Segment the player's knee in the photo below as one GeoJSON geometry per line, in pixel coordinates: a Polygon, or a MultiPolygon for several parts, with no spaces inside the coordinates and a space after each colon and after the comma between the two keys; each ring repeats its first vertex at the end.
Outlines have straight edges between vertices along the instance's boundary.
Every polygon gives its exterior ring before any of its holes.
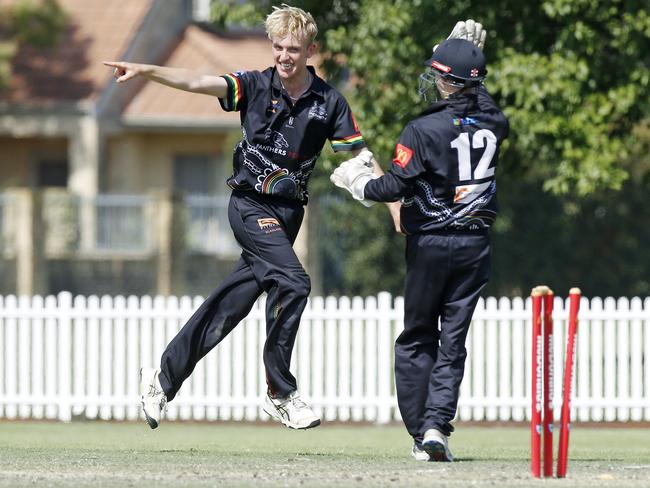
{"type": "Polygon", "coordinates": [[[461,365],[464,363],[467,356],[467,351],[463,344],[441,344],[441,347],[439,348],[438,355],[447,362],[454,365],[461,365]]]}
{"type": "Polygon", "coordinates": [[[311,281],[309,276],[303,268],[295,268],[291,269],[279,270],[265,277],[265,291],[270,295],[278,294],[280,296],[294,295],[305,296],[309,295],[311,288],[311,281]]]}
{"type": "Polygon", "coordinates": [[[300,272],[296,272],[291,275],[288,285],[290,290],[293,295],[300,297],[306,297],[310,294],[311,290],[311,281],[309,276],[306,272],[302,271],[300,272]]]}

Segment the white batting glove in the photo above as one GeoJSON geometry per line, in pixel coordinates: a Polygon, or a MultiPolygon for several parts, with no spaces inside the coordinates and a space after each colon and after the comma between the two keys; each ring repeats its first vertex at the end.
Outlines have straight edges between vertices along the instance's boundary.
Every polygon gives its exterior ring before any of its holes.
{"type": "MultiPolygon", "coordinates": [[[[447,39],[452,39],[456,38],[463,39],[470,41],[480,49],[483,50],[485,43],[487,33],[482,24],[471,19],[467,19],[466,21],[461,21],[457,22],[447,39]]],[[[436,44],[433,48],[434,53],[438,45],[436,44]]]]}
{"type": "Polygon", "coordinates": [[[374,155],[369,149],[365,148],[363,148],[360,152],[354,159],[357,159],[361,161],[367,166],[370,168],[373,168],[373,162],[374,155]]]}
{"type": "Polygon", "coordinates": [[[482,24],[471,19],[467,19],[465,22],[466,26],[466,31],[467,33],[465,39],[470,41],[480,49],[483,50],[485,43],[487,33],[482,24]]]}
{"type": "Polygon", "coordinates": [[[364,151],[356,157],[343,162],[339,167],[335,169],[330,178],[335,185],[346,190],[352,194],[353,198],[359,201],[367,207],[372,206],[375,202],[365,200],[364,195],[365,187],[369,181],[377,177],[373,174],[373,169],[367,165],[371,160],[373,154],[369,151],[364,151]],[[370,156],[365,154],[367,152],[370,156]]]}

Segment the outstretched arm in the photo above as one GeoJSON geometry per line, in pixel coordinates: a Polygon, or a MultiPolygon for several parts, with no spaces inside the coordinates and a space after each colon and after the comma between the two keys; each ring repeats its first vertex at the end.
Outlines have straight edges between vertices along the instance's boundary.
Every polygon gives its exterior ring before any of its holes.
{"type": "Polygon", "coordinates": [[[133,63],[118,61],[104,61],[103,64],[114,68],[114,73],[117,83],[123,83],[137,76],[141,76],[147,79],[178,89],[191,92],[210,95],[222,98],[227,95],[227,84],[225,80],[219,76],[207,75],[180,68],[173,68],[154,65],[133,63]]]}

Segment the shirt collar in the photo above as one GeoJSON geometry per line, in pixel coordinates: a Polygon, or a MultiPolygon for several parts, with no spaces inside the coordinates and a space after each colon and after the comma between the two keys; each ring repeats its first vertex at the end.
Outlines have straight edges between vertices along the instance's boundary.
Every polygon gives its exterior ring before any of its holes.
{"type": "MultiPolygon", "coordinates": [[[[317,75],[313,66],[307,66],[307,68],[313,76],[311,85],[305,93],[309,92],[317,95],[324,99],[325,97],[325,82],[317,75]]],[[[276,67],[272,67],[272,88],[275,90],[282,91],[282,86],[276,67]]]]}
{"type": "Polygon", "coordinates": [[[474,92],[468,92],[470,93],[457,94],[453,94],[446,99],[433,103],[422,112],[420,116],[426,115],[440,111],[449,106],[455,111],[466,112],[478,106],[478,95],[474,92]]]}
{"type": "Polygon", "coordinates": [[[436,102],[435,102],[430,105],[424,110],[420,113],[420,116],[423,116],[438,112],[442,110],[450,104],[447,100],[441,100],[436,102]]]}

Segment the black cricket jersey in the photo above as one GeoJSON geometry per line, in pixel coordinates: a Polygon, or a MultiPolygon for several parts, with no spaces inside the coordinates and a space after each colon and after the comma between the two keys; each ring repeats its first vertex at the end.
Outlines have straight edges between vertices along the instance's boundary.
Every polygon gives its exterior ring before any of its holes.
{"type": "Polygon", "coordinates": [[[307,66],[314,78],[309,89],[294,103],[283,88],[275,68],[271,67],[263,71],[250,71],[230,73],[223,76],[228,85],[227,97],[218,99],[224,111],[240,111],[243,139],[236,145],[233,160],[233,174],[228,180],[228,185],[234,189],[254,191],[261,194],[277,196],[300,201],[306,203],[308,199],[307,184],[325,142],[328,138],[334,151],[349,151],[363,148],[366,144],[357,126],[352,113],[344,97],[317,75],[312,66],[307,66]]]}
{"type": "Polygon", "coordinates": [[[364,191],[364,198],[375,201],[395,201],[402,198],[401,223],[403,231],[408,234],[453,230],[477,231],[489,228],[497,216],[496,185],[496,169],[500,146],[508,134],[509,126],[506,118],[483,86],[473,93],[452,95],[447,99],[433,104],[406,126],[399,139],[390,170],[383,176],[368,183],[364,191]]]}

